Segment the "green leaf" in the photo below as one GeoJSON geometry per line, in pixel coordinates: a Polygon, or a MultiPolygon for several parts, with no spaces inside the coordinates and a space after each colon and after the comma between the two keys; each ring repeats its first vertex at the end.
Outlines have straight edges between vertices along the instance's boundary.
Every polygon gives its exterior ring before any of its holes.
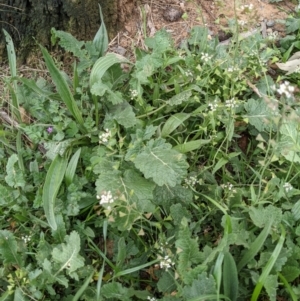
{"type": "Polygon", "coordinates": [[[293,205],[292,209],[292,213],[294,217],[294,218],[297,222],[300,218],[300,200],[298,201],[293,205]]]}
{"type": "Polygon", "coordinates": [[[134,161],[135,166],[144,174],[145,178],[152,178],[155,183],[160,186],[167,185],[173,187],[180,183],[187,175],[187,171],[188,165],[185,159],[184,155],[172,149],[172,146],[167,143],[166,144],[164,139],[160,138],[156,140],[150,140],[147,144],[145,148],[137,155],[134,161]]]}
{"type": "Polygon", "coordinates": [[[297,278],[299,277],[300,273],[300,268],[296,266],[293,266],[285,265],[282,270],[282,274],[288,282],[292,282],[297,278]]]}
{"type": "Polygon", "coordinates": [[[277,299],[277,292],[278,282],[277,280],[278,276],[276,275],[268,275],[265,281],[264,286],[265,289],[270,299],[270,301],[276,301],[277,299]]]}
{"type": "Polygon", "coordinates": [[[25,298],[22,291],[18,286],[15,291],[14,297],[14,301],[26,301],[29,299],[25,299],[25,298]]]}
{"type": "Polygon", "coordinates": [[[196,150],[201,148],[201,146],[208,144],[212,141],[211,140],[205,139],[197,139],[199,140],[194,140],[190,141],[180,144],[177,145],[173,147],[173,149],[178,151],[183,154],[191,151],[196,150]]]}
{"type": "Polygon", "coordinates": [[[190,117],[190,114],[184,113],[176,113],[169,118],[164,125],[161,132],[161,137],[165,138],[166,137],[169,135],[179,126],[186,120],[190,117]]]}
{"type": "Polygon", "coordinates": [[[165,294],[166,293],[170,293],[176,290],[176,285],[174,277],[174,275],[172,275],[168,272],[163,272],[162,276],[159,277],[159,282],[158,280],[157,287],[158,291],[159,291],[165,294]]]}
{"type": "Polygon", "coordinates": [[[102,10],[100,5],[99,3],[99,8],[101,24],[99,29],[96,34],[94,38],[93,43],[95,46],[99,54],[99,57],[101,57],[104,55],[108,48],[108,36],[102,13],[102,10]]]}
{"type": "Polygon", "coordinates": [[[11,187],[15,188],[20,187],[24,188],[26,183],[22,172],[18,166],[15,166],[16,162],[19,160],[17,155],[15,154],[14,154],[9,157],[9,158],[6,165],[6,171],[7,175],[5,177],[5,182],[11,187]]]}
{"type": "Polygon", "coordinates": [[[53,27],[51,30],[52,37],[51,35],[51,41],[54,46],[55,43],[57,38],[60,38],[59,45],[67,51],[73,53],[73,55],[81,59],[87,57],[87,52],[83,47],[85,43],[84,41],[79,41],[69,33],[64,31],[57,30],[53,27]]]}
{"type": "Polygon", "coordinates": [[[252,125],[260,132],[270,128],[270,123],[269,119],[270,113],[270,108],[269,108],[264,100],[259,100],[249,99],[245,105],[244,106],[248,114],[247,116],[243,116],[248,119],[250,124],[252,125]]]}
{"type": "Polygon", "coordinates": [[[18,250],[17,243],[15,239],[13,234],[9,231],[5,230],[0,230],[0,257],[2,257],[4,265],[5,264],[15,264],[19,266],[20,267],[22,267],[23,262],[21,254],[18,254],[17,251],[18,250]]]}
{"type": "Polygon", "coordinates": [[[279,143],[277,143],[277,150],[278,154],[284,156],[288,161],[293,162],[300,162],[300,156],[298,155],[300,151],[300,142],[299,127],[298,123],[292,120],[289,120],[289,122],[283,124],[280,128],[281,137],[279,143]]]}
{"type": "Polygon", "coordinates": [[[177,94],[165,102],[169,105],[172,106],[180,105],[184,102],[188,102],[192,94],[192,92],[191,90],[187,90],[177,94]]]}
{"type": "Polygon", "coordinates": [[[198,277],[199,278],[194,280],[191,286],[184,286],[182,295],[183,293],[184,300],[192,299],[193,298],[200,297],[205,295],[216,294],[216,286],[215,281],[212,275],[207,276],[206,272],[202,272],[198,277]]]}
{"type": "Polygon", "coordinates": [[[249,214],[253,222],[257,227],[262,228],[271,221],[272,222],[274,226],[276,226],[280,224],[282,219],[282,211],[281,209],[271,205],[268,206],[264,208],[259,208],[251,207],[249,211],[249,214]]]}
{"type": "Polygon", "coordinates": [[[46,49],[44,47],[40,46],[47,68],[50,73],[52,79],[62,100],[65,104],[70,112],[81,127],[83,132],[86,132],[83,125],[84,123],[81,113],[72,94],[68,85],[63,75],[62,74],[55,65],[54,61],[53,60],[46,49]]]}
{"type": "Polygon", "coordinates": [[[55,159],[53,160],[47,173],[43,190],[43,195],[42,195],[44,211],[49,225],[55,231],[57,227],[54,210],[55,206],[55,200],[63,180],[64,176],[67,166],[68,161],[66,157],[61,157],[60,155],[56,155],[55,159]]]}
{"type": "Polygon", "coordinates": [[[235,301],[237,299],[238,293],[238,283],[239,285],[237,269],[235,261],[232,255],[228,252],[227,251],[224,255],[223,274],[223,279],[224,295],[230,299],[231,301],[235,301]]]}
{"type": "Polygon", "coordinates": [[[182,219],[185,218],[188,220],[191,220],[191,214],[186,208],[181,205],[183,204],[178,203],[177,204],[173,204],[170,208],[170,212],[173,219],[174,224],[176,225],[180,225],[182,219]]]}
{"type": "Polygon", "coordinates": [[[148,47],[153,49],[155,53],[161,53],[166,52],[166,51],[171,49],[172,41],[171,35],[164,29],[156,32],[154,37],[149,37],[145,39],[145,43],[148,47]]]}
{"type": "Polygon", "coordinates": [[[70,160],[67,167],[65,174],[65,180],[67,185],[69,186],[73,181],[74,176],[76,171],[77,166],[81,151],[81,148],[79,148],[74,154],[70,160]]]}
{"type": "Polygon", "coordinates": [[[52,253],[52,257],[54,262],[58,263],[59,268],[55,275],[59,273],[65,269],[69,275],[74,278],[74,272],[78,269],[84,266],[84,258],[79,255],[80,249],[80,239],[79,235],[76,231],[72,231],[71,234],[65,237],[65,243],[64,243],[53,249],[52,253]]]}
{"type": "Polygon", "coordinates": [[[214,174],[221,168],[226,164],[227,164],[228,160],[224,158],[220,158],[222,159],[218,160],[217,164],[215,165],[213,169],[212,174],[214,174]]]}
{"type": "Polygon", "coordinates": [[[132,107],[128,102],[124,101],[123,103],[113,106],[109,107],[109,112],[104,120],[113,119],[119,124],[127,128],[133,127],[136,123],[136,120],[134,112],[132,107]]]}

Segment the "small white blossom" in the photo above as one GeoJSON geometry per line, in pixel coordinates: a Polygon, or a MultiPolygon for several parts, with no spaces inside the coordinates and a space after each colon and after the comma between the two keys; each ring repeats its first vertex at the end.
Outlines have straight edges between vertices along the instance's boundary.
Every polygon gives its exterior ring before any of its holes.
{"type": "Polygon", "coordinates": [[[130,89],[131,94],[131,98],[132,100],[138,96],[138,92],[139,91],[130,89]]]}
{"type": "Polygon", "coordinates": [[[153,297],[148,296],[147,299],[147,300],[152,301],[156,301],[157,299],[153,297]]]}
{"type": "Polygon", "coordinates": [[[227,68],[227,72],[231,73],[232,72],[237,71],[240,69],[236,67],[231,67],[233,66],[227,68]]]}
{"type": "Polygon", "coordinates": [[[284,190],[285,188],[286,193],[290,192],[293,188],[293,186],[289,183],[285,183],[283,186],[284,190]]]}
{"type": "Polygon", "coordinates": [[[241,5],[241,10],[252,10],[253,8],[253,4],[252,3],[248,5],[241,5]]]}
{"type": "Polygon", "coordinates": [[[241,26],[244,26],[248,23],[246,21],[242,20],[238,20],[238,24],[241,26]]]}
{"type": "Polygon", "coordinates": [[[111,136],[111,132],[107,129],[105,129],[105,132],[99,135],[99,141],[100,145],[101,143],[103,144],[107,143],[109,139],[111,136]]]}
{"type": "Polygon", "coordinates": [[[267,33],[267,39],[271,41],[275,41],[278,37],[278,32],[276,31],[272,32],[267,33]]]}
{"type": "Polygon", "coordinates": [[[188,77],[189,76],[193,76],[192,72],[190,70],[186,70],[188,71],[185,71],[185,75],[188,77]]]}
{"type": "Polygon", "coordinates": [[[216,110],[218,107],[217,99],[215,99],[212,103],[208,103],[208,107],[210,107],[208,109],[213,112],[216,111],[216,110]]]}
{"type": "Polygon", "coordinates": [[[169,270],[167,269],[171,268],[172,265],[174,265],[174,263],[167,254],[161,261],[160,264],[160,268],[162,269],[169,270]]]}
{"type": "Polygon", "coordinates": [[[212,55],[211,57],[208,53],[203,53],[202,51],[201,56],[201,60],[204,60],[202,61],[207,62],[212,59],[212,55]]]}
{"type": "MultiPolygon", "coordinates": [[[[293,93],[295,89],[293,86],[292,87],[288,81],[283,82],[285,83],[280,84],[279,88],[275,90],[277,91],[277,93],[281,94],[279,95],[284,95],[288,98],[292,97],[292,93],[293,93]]],[[[275,88],[274,85],[273,88],[275,88]]]]}
{"type": "MultiPolygon", "coordinates": [[[[111,191],[104,191],[100,194],[102,195],[97,195],[97,199],[101,200],[99,201],[100,205],[113,203],[115,199],[113,197],[111,191]]],[[[108,208],[109,209],[111,209],[110,205],[108,208]]]]}
{"type": "Polygon", "coordinates": [[[234,98],[233,98],[229,100],[226,100],[225,102],[225,106],[229,108],[235,108],[237,106],[236,102],[234,98]]]}
{"type": "Polygon", "coordinates": [[[189,186],[194,186],[196,185],[198,181],[196,177],[192,176],[189,176],[191,177],[185,179],[185,184],[189,186]]]}
{"type": "Polygon", "coordinates": [[[31,237],[32,236],[27,235],[23,236],[21,238],[25,243],[26,245],[29,241],[30,243],[31,237]]]}

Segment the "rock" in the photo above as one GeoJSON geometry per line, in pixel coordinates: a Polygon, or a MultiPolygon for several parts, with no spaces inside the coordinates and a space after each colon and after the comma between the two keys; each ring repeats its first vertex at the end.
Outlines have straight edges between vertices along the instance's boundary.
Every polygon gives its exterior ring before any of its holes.
{"type": "Polygon", "coordinates": [[[183,14],[183,10],[181,8],[169,7],[163,12],[163,17],[166,21],[173,22],[178,21],[181,17],[183,14]]]}
{"type": "Polygon", "coordinates": [[[268,20],[266,23],[267,27],[273,27],[275,25],[275,21],[273,20],[268,20]]]}

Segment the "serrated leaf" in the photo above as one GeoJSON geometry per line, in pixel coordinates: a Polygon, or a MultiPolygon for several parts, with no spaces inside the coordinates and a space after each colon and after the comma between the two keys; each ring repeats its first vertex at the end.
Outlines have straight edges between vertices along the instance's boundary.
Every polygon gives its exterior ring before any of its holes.
{"type": "Polygon", "coordinates": [[[129,298],[133,296],[132,295],[129,290],[128,288],[123,287],[120,283],[114,282],[112,283],[104,284],[102,288],[101,289],[101,295],[106,298],[110,298],[120,300],[126,300],[130,301],[131,299],[129,298]]]}
{"type": "Polygon", "coordinates": [[[190,114],[184,113],[176,113],[169,118],[164,125],[161,132],[161,137],[165,138],[166,137],[169,135],[179,126],[186,120],[190,117],[190,114]]]}
{"type": "Polygon", "coordinates": [[[183,290],[183,294],[184,300],[188,300],[194,298],[203,296],[207,295],[216,294],[216,286],[215,281],[212,275],[207,276],[206,272],[202,272],[198,277],[199,278],[194,280],[191,286],[185,286],[183,290]]]}
{"type": "Polygon", "coordinates": [[[71,234],[65,237],[65,243],[64,243],[53,249],[52,253],[52,257],[54,262],[58,263],[59,267],[58,271],[55,273],[57,274],[65,269],[69,275],[73,277],[75,271],[80,268],[84,266],[84,258],[79,255],[80,249],[80,239],[79,235],[76,231],[72,231],[71,234]]]}
{"type": "Polygon", "coordinates": [[[173,187],[180,183],[186,175],[188,166],[185,156],[175,150],[173,150],[171,144],[165,143],[165,139],[158,139],[156,140],[150,140],[147,144],[145,148],[136,157],[134,161],[135,166],[142,172],[147,179],[152,178],[155,183],[160,186],[167,185],[173,187]]]}
{"type": "Polygon", "coordinates": [[[67,158],[56,155],[55,159],[53,160],[47,173],[43,190],[42,201],[43,199],[43,205],[46,217],[49,225],[53,230],[57,230],[57,226],[54,212],[55,204],[55,200],[59,190],[64,177],[68,162],[67,158]]]}
{"type": "Polygon", "coordinates": [[[22,172],[18,166],[15,166],[15,165],[18,161],[19,160],[17,155],[15,154],[14,154],[9,157],[9,158],[6,165],[6,171],[7,175],[5,177],[5,181],[10,187],[14,187],[15,188],[20,187],[24,188],[25,184],[26,184],[23,173],[22,172]]]}
{"type": "Polygon", "coordinates": [[[173,219],[175,225],[180,225],[182,219],[185,218],[188,220],[192,219],[191,218],[191,215],[189,211],[179,203],[175,204],[173,204],[170,208],[170,212],[173,219]]]}
{"type": "Polygon", "coordinates": [[[19,266],[20,267],[22,267],[22,258],[21,254],[18,254],[17,251],[18,250],[17,243],[15,239],[13,234],[9,231],[5,230],[0,230],[0,257],[2,257],[4,265],[5,264],[15,264],[19,266]]]}
{"type": "Polygon", "coordinates": [[[300,268],[296,266],[291,266],[285,265],[282,270],[282,274],[288,282],[292,282],[297,278],[299,277],[300,273],[300,268]]]}
{"type": "Polygon", "coordinates": [[[276,301],[278,283],[277,278],[278,278],[277,275],[268,275],[265,281],[264,286],[265,289],[270,299],[270,301],[276,301]]]}
{"type": "Polygon", "coordinates": [[[187,90],[177,94],[165,102],[169,105],[172,106],[180,105],[184,102],[190,101],[189,100],[192,94],[192,92],[191,90],[187,90]]]}
{"type": "Polygon", "coordinates": [[[270,128],[270,122],[268,119],[270,114],[269,113],[270,110],[264,100],[259,100],[249,99],[245,105],[244,106],[248,114],[245,116],[250,121],[248,122],[252,125],[260,132],[264,131],[266,129],[270,128]]]}
{"type": "Polygon", "coordinates": [[[153,49],[154,52],[158,53],[162,53],[170,49],[171,49],[172,41],[172,39],[169,33],[164,29],[156,32],[154,37],[149,37],[145,39],[145,43],[148,47],[153,49]]]}
{"type": "Polygon", "coordinates": [[[298,155],[300,151],[300,142],[299,127],[297,123],[291,120],[287,123],[284,123],[280,128],[281,137],[280,140],[277,145],[277,152],[281,155],[285,157],[288,161],[293,162],[300,162],[300,156],[298,155]]]}
{"type": "Polygon", "coordinates": [[[55,43],[57,38],[59,38],[59,45],[67,51],[73,53],[73,55],[79,58],[83,58],[87,56],[87,51],[84,49],[82,49],[85,43],[84,41],[79,41],[73,36],[69,33],[64,31],[57,30],[53,28],[51,30],[52,37],[51,35],[51,39],[53,46],[55,43]]]}
{"type": "Polygon", "coordinates": [[[271,221],[274,226],[275,226],[279,225],[282,219],[282,210],[279,208],[270,205],[264,208],[257,208],[251,207],[249,211],[249,214],[253,222],[257,227],[261,228],[263,227],[271,221]]]}

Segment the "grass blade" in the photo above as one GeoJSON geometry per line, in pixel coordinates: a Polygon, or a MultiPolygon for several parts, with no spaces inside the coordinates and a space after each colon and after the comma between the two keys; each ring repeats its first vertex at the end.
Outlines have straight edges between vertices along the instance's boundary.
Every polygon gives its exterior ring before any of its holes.
{"type": "Polygon", "coordinates": [[[268,224],[266,224],[263,230],[251,245],[249,249],[247,250],[238,264],[237,268],[238,272],[251,260],[255,257],[263,245],[263,244],[270,232],[273,221],[274,220],[270,220],[268,224]]]}
{"type": "Polygon", "coordinates": [[[68,161],[66,157],[61,157],[58,153],[51,164],[46,176],[42,197],[45,214],[49,225],[53,230],[57,230],[57,225],[54,212],[55,204],[55,200],[62,182],[67,166],[68,161]]]}
{"type": "Polygon", "coordinates": [[[88,286],[94,274],[94,270],[90,275],[85,281],[78,291],[77,292],[75,296],[73,297],[72,301],[78,301],[81,296],[88,286]]]}
{"type": "Polygon", "coordinates": [[[46,65],[50,73],[52,79],[54,83],[61,98],[67,107],[70,112],[81,127],[81,131],[85,133],[86,133],[86,131],[84,127],[84,122],[80,111],[71,92],[66,80],[65,79],[57,67],[56,67],[54,62],[52,58],[48,52],[44,47],[40,46],[46,65]]]}
{"type": "Polygon", "coordinates": [[[179,126],[187,119],[192,115],[185,113],[177,113],[173,115],[165,122],[161,132],[161,137],[165,138],[166,137],[169,135],[179,126]]]}
{"type": "Polygon", "coordinates": [[[258,298],[260,294],[262,288],[265,282],[267,277],[272,269],[280,253],[284,243],[286,234],[284,227],[281,224],[281,235],[277,244],[271,256],[262,272],[262,273],[258,280],[251,298],[251,301],[256,301],[258,298]]]}
{"type": "Polygon", "coordinates": [[[93,43],[99,53],[99,57],[101,57],[104,55],[108,48],[108,36],[102,13],[102,10],[100,4],[99,6],[101,25],[99,29],[94,38],[93,43]]]}
{"type": "Polygon", "coordinates": [[[286,289],[289,293],[292,301],[296,301],[298,300],[297,297],[292,288],[289,284],[285,277],[280,273],[278,273],[278,275],[280,279],[283,283],[286,288],[286,289]]]}
{"type": "Polygon", "coordinates": [[[221,300],[220,299],[220,290],[221,286],[222,272],[222,265],[224,257],[224,253],[222,251],[220,254],[219,252],[218,258],[217,258],[213,272],[213,275],[216,282],[217,288],[217,301],[221,300]]]}

